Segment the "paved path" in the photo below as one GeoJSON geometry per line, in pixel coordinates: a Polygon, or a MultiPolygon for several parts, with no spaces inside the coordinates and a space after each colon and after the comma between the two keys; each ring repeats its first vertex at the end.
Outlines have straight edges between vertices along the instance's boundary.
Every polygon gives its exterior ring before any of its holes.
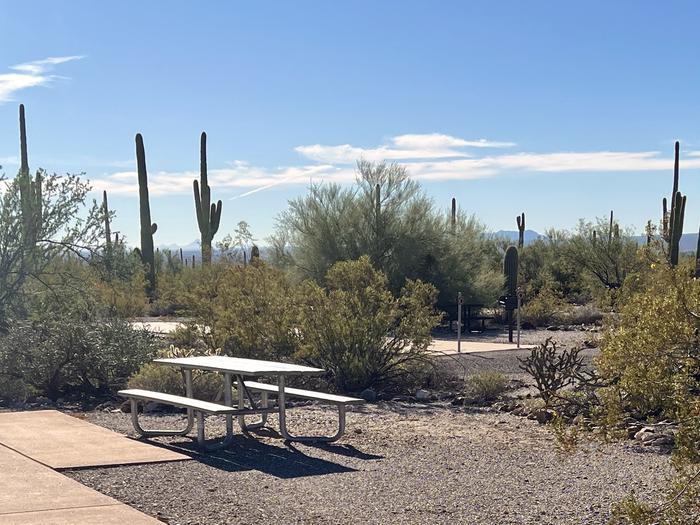
{"type": "Polygon", "coordinates": [[[71,524],[92,525],[157,525],[159,521],[71,479],[39,463],[0,444],[0,525],[67,525],[71,524]]]}
{"type": "Polygon", "coordinates": [[[42,410],[38,411],[10,412],[0,414],[0,443],[53,469],[60,469],[187,460],[191,457],[155,445],[135,440],[69,415],[53,410],[42,410]]]}
{"type": "MultiPolygon", "coordinates": [[[[517,344],[513,343],[482,342],[472,341],[461,341],[461,353],[476,353],[500,351],[509,351],[518,350],[517,344]]],[[[449,354],[447,355],[457,354],[457,343],[456,339],[442,339],[434,338],[429,348],[430,352],[438,354],[449,354]]],[[[537,345],[529,345],[521,344],[520,350],[530,350],[537,345]]]]}

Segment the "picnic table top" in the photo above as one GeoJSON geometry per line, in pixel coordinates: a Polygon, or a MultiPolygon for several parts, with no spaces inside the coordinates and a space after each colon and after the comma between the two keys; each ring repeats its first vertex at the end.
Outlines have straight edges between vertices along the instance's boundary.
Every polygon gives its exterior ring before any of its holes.
{"type": "Polygon", "coordinates": [[[235,374],[257,376],[271,375],[275,376],[284,375],[318,375],[324,373],[323,369],[316,368],[286,363],[225,356],[200,356],[198,357],[176,358],[168,358],[154,359],[156,363],[188,369],[196,369],[231,373],[235,374]]]}

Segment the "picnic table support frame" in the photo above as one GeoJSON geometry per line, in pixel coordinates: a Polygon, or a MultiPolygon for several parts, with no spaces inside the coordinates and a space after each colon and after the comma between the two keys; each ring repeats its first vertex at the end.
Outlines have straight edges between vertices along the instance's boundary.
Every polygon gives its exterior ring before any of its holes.
{"type": "MultiPolygon", "coordinates": [[[[241,410],[245,405],[245,397],[247,396],[253,409],[258,409],[249,390],[245,385],[243,376],[239,375],[237,377],[238,407],[241,410]]],[[[240,428],[245,432],[257,429],[264,427],[267,421],[268,411],[265,411],[260,414],[260,420],[253,423],[247,423],[245,420],[245,415],[239,415],[238,420],[240,428]]],[[[268,396],[267,392],[261,392],[261,406],[260,408],[264,410],[269,408],[268,401],[268,396]]]]}
{"type": "MultiPolygon", "coordinates": [[[[131,418],[133,426],[137,433],[142,437],[173,436],[185,436],[192,430],[194,423],[194,411],[191,409],[187,409],[187,423],[185,428],[181,430],[168,430],[144,429],[139,422],[138,411],[138,405],[137,400],[132,398],[130,403],[131,409],[131,418]]],[[[187,369],[181,371],[184,377],[186,396],[193,399],[192,371],[187,369]]]]}
{"type": "Polygon", "coordinates": [[[280,432],[284,439],[289,441],[304,442],[333,442],[338,440],[344,434],[345,430],[346,408],[344,404],[337,405],[339,417],[338,424],[338,432],[332,436],[295,436],[289,433],[286,424],[286,406],[285,379],[284,375],[279,375],[278,380],[278,391],[279,418],[280,432]]]}

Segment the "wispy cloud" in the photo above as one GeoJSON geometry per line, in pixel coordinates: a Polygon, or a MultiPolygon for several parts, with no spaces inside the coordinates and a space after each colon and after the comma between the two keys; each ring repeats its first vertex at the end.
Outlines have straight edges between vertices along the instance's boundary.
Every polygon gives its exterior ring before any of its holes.
{"type": "Polygon", "coordinates": [[[407,134],[393,137],[389,144],[371,148],[356,147],[348,144],[331,146],[318,144],[296,147],[295,151],[310,159],[321,162],[340,163],[353,163],[360,158],[372,161],[390,160],[401,161],[417,159],[468,157],[472,155],[464,149],[475,148],[502,148],[513,147],[516,143],[489,141],[485,139],[473,140],[466,140],[443,134],[434,133],[430,134],[407,134]]]}
{"type": "MultiPolygon", "coordinates": [[[[272,168],[253,166],[243,161],[231,162],[228,167],[210,170],[209,177],[211,185],[223,190],[240,190],[232,199],[243,198],[280,185],[301,185],[323,181],[346,183],[355,179],[354,163],[357,159],[397,161],[406,166],[410,175],[419,181],[446,181],[479,179],[507,175],[515,176],[527,173],[560,173],[587,172],[616,173],[670,170],[674,159],[657,151],[632,152],[628,151],[546,152],[540,153],[511,151],[516,147],[515,143],[480,140],[469,140],[442,134],[400,134],[381,146],[365,148],[348,144],[327,146],[318,144],[294,148],[306,159],[303,165],[272,168]]],[[[197,171],[149,172],[149,189],[153,196],[192,192],[192,180],[198,177],[197,171]]],[[[135,195],[138,190],[136,173],[132,171],[121,171],[92,182],[96,189],[106,189],[110,192],[135,195]]],[[[690,151],[683,154],[682,165],[684,169],[700,169],[700,152],[690,151]]]]}
{"type": "Polygon", "coordinates": [[[12,100],[15,93],[24,89],[45,85],[49,84],[57,78],[64,78],[49,73],[57,65],[76,60],[82,59],[83,56],[74,55],[76,56],[49,57],[45,59],[28,62],[16,65],[10,67],[11,72],[0,74],[0,105],[12,100]]]}

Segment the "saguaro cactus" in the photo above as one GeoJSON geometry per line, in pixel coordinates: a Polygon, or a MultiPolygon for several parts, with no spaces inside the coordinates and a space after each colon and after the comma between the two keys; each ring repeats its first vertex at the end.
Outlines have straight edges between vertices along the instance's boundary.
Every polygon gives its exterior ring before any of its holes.
{"type": "Polygon", "coordinates": [[[201,189],[200,184],[197,180],[193,180],[193,185],[196,215],[201,236],[202,263],[207,264],[211,263],[212,247],[212,240],[219,228],[223,201],[219,200],[216,205],[211,204],[211,192],[208,182],[207,162],[206,153],[206,133],[202,131],[200,142],[200,169],[201,189]]]}
{"type": "Polygon", "coordinates": [[[28,162],[28,151],[26,130],[25,111],[24,105],[20,104],[19,109],[20,143],[20,170],[18,178],[23,229],[23,244],[26,251],[31,250],[36,244],[43,220],[42,177],[38,171],[33,181],[30,174],[28,162]]]}
{"type": "Polygon", "coordinates": [[[451,232],[453,235],[456,231],[456,199],[452,197],[451,204],[451,232]]]}
{"type": "Polygon", "coordinates": [[[698,236],[698,240],[696,250],[696,259],[695,274],[695,278],[700,278],[700,230],[699,228],[698,236]]]}
{"type": "Polygon", "coordinates": [[[505,252],[504,261],[504,270],[506,289],[506,294],[504,304],[507,316],[507,320],[509,331],[509,342],[513,342],[513,312],[517,307],[518,268],[519,263],[518,250],[515,246],[509,246],[505,252]]]}
{"type": "Polygon", "coordinates": [[[153,234],[157,231],[157,223],[151,223],[150,208],[144,142],[140,133],[135,136],[136,148],[137,167],[139,190],[140,220],[140,235],[141,247],[139,252],[142,262],[146,267],[146,292],[150,300],[155,299],[156,285],[155,262],[153,234]]]}
{"type": "Polygon", "coordinates": [[[518,249],[522,249],[524,245],[525,220],[525,214],[523,211],[522,214],[516,217],[516,221],[519,232],[518,243],[518,249]]]}
{"type": "Polygon", "coordinates": [[[668,253],[669,263],[673,266],[678,265],[680,246],[680,241],[683,233],[684,217],[686,202],[686,197],[679,190],[679,142],[676,141],[674,147],[674,164],[673,187],[670,211],[665,197],[662,201],[663,212],[662,221],[662,235],[668,244],[668,253]]]}
{"type": "Polygon", "coordinates": [[[106,189],[103,193],[103,201],[102,208],[104,224],[105,240],[105,247],[104,252],[105,266],[108,276],[111,276],[112,270],[112,242],[111,233],[110,216],[106,189]]]}

